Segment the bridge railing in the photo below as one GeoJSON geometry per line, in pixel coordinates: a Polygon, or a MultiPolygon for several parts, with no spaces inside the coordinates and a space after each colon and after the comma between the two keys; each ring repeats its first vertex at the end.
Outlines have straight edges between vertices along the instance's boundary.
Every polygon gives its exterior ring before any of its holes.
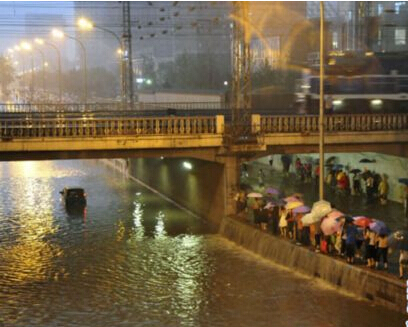
{"type": "MultiPolygon", "coordinates": [[[[324,117],[325,132],[343,132],[374,131],[391,131],[408,129],[408,114],[378,114],[355,115],[348,114],[346,115],[328,115],[324,117]]],[[[319,116],[300,115],[298,116],[260,116],[260,131],[263,133],[286,133],[319,132],[319,116]]]]}
{"type": "Polygon", "coordinates": [[[81,137],[85,136],[94,137],[119,136],[132,135],[187,135],[210,134],[222,134],[224,122],[222,116],[214,116],[212,117],[163,117],[120,119],[27,119],[23,120],[7,119],[0,121],[0,137],[3,139],[40,137],[81,137]]]}
{"type": "Polygon", "coordinates": [[[209,110],[226,109],[225,104],[218,102],[194,102],[190,103],[184,102],[158,102],[153,103],[139,102],[135,102],[133,105],[119,102],[111,102],[107,103],[89,103],[85,104],[81,103],[36,103],[24,104],[12,103],[14,104],[6,103],[0,104],[0,113],[36,113],[59,112],[70,113],[93,112],[104,112],[109,111],[114,113],[116,111],[130,111],[163,110],[173,109],[176,110],[209,110]]]}

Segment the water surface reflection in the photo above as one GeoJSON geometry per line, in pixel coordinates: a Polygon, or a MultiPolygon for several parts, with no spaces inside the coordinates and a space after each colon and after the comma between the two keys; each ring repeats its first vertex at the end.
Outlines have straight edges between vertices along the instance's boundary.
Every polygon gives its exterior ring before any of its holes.
{"type": "Polygon", "coordinates": [[[121,178],[94,161],[49,161],[0,163],[0,320],[6,326],[249,326],[377,326],[380,321],[387,326],[402,326],[403,316],[356,300],[319,286],[313,280],[302,278],[276,267],[245,251],[219,236],[211,234],[206,224],[173,206],[154,194],[132,182],[121,178]],[[68,215],[59,197],[59,191],[66,185],[81,185],[88,193],[88,205],[84,214],[68,215]]]}

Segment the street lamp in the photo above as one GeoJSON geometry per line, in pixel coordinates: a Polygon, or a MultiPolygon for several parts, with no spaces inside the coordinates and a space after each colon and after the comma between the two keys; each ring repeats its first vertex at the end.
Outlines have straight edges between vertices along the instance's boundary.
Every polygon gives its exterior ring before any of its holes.
{"type": "Polygon", "coordinates": [[[322,200],[324,199],[324,145],[324,83],[324,2],[320,0],[320,91],[319,114],[319,164],[320,168],[319,179],[319,199],[322,200]]]}
{"type": "Polygon", "coordinates": [[[119,56],[119,69],[121,85],[121,93],[122,99],[125,99],[125,91],[124,82],[123,77],[124,79],[124,74],[123,69],[124,71],[123,58],[123,47],[122,42],[120,38],[116,33],[111,30],[105,28],[94,24],[94,23],[87,19],[83,17],[82,17],[78,19],[77,24],[80,29],[87,31],[91,30],[94,28],[101,30],[110,34],[117,40],[119,47],[117,51],[117,53],[119,56]]]}
{"type": "Polygon", "coordinates": [[[61,104],[62,98],[62,93],[61,74],[61,56],[60,51],[58,48],[58,47],[51,43],[47,42],[40,38],[35,38],[34,42],[39,45],[43,45],[45,44],[51,47],[55,50],[56,50],[57,55],[58,67],[58,79],[59,97],[59,101],[61,104]]]}
{"type": "Polygon", "coordinates": [[[87,101],[87,96],[88,92],[87,85],[87,65],[86,54],[86,50],[84,45],[79,39],[69,35],[57,29],[53,29],[52,31],[52,35],[57,38],[63,38],[64,36],[70,39],[74,40],[78,42],[83,52],[83,61],[84,81],[84,98],[85,104],[87,101]]]}

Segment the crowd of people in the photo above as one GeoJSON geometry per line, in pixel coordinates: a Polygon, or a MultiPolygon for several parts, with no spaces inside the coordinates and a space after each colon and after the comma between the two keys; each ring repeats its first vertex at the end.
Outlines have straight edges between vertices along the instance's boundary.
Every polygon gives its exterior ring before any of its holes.
{"type": "MultiPolygon", "coordinates": [[[[326,164],[327,171],[325,179],[326,184],[336,191],[340,193],[355,195],[365,195],[367,204],[373,203],[378,199],[381,205],[386,205],[389,191],[388,178],[386,174],[380,174],[365,168],[363,172],[359,169],[350,169],[340,164],[331,164],[326,164]]],[[[319,182],[320,170],[319,165],[315,165],[313,170],[312,162],[301,162],[301,158],[297,158],[294,164],[296,180],[307,183],[312,181],[314,175],[315,185],[317,186],[319,182]]],[[[282,159],[283,169],[283,174],[288,177],[289,174],[290,162],[284,158],[282,159]]]]}
{"type": "MultiPolygon", "coordinates": [[[[296,245],[309,247],[317,252],[344,257],[348,263],[353,264],[357,262],[373,269],[388,269],[388,259],[389,249],[387,232],[376,232],[367,225],[362,226],[356,225],[352,217],[343,216],[341,229],[330,235],[323,233],[320,226],[321,221],[307,226],[302,223],[302,218],[308,211],[299,211],[288,208],[287,202],[277,196],[274,201],[270,201],[270,193],[262,197],[248,198],[246,191],[240,191],[236,197],[238,213],[245,219],[259,227],[261,230],[268,231],[275,235],[293,241],[296,245]]],[[[325,181],[339,192],[349,192],[354,195],[365,194],[367,203],[372,203],[376,198],[383,205],[387,204],[388,187],[387,176],[372,173],[366,169],[362,172],[357,169],[344,171],[329,166],[327,177],[325,181]],[[352,173],[351,179],[347,173],[352,173]]],[[[312,165],[308,163],[302,163],[299,158],[295,162],[296,177],[301,181],[311,182],[313,174],[318,177],[321,172],[318,165],[312,173],[312,165]]],[[[401,251],[399,261],[399,275],[402,279],[405,271],[408,267],[408,251],[401,251]]],[[[265,190],[265,171],[259,168],[257,176],[259,189],[265,190]]],[[[303,202],[301,194],[294,194],[291,200],[303,202]]],[[[290,169],[284,166],[284,175],[290,169]]],[[[244,173],[248,175],[248,167],[245,167],[244,173]]]]}
{"type": "MultiPolygon", "coordinates": [[[[345,216],[343,219],[342,228],[331,235],[327,235],[323,233],[320,227],[321,223],[319,222],[307,226],[302,223],[302,217],[306,214],[287,208],[286,204],[276,205],[267,204],[263,198],[255,198],[250,201],[246,197],[245,192],[240,192],[237,198],[237,203],[239,212],[246,212],[245,218],[250,217],[248,209],[252,209],[253,215],[253,223],[262,230],[271,232],[272,234],[292,241],[297,245],[310,247],[314,251],[337,256],[344,257],[348,263],[353,264],[357,261],[373,269],[388,269],[388,254],[390,250],[388,244],[388,233],[376,232],[368,226],[364,227],[356,225],[353,218],[345,216]]],[[[400,266],[399,277],[403,278],[404,272],[408,267],[408,251],[401,251],[399,262],[400,266]]],[[[299,201],[303,200],[299,196],[299,201]]]]}

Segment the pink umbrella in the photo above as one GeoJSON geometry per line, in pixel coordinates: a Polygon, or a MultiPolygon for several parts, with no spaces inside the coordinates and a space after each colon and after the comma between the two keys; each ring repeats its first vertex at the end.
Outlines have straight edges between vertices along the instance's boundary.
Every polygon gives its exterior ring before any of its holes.
{"type": "Polygon", "coordinates": [[[324,218],[321,224],[321,229],[325,236],[326,235],[331,235],[339,231],[341,228],[343,224],[342,220],[338,218],[331,218],[325,217],[327,218],[324,218]]]}
{"type": "Polygon", "coordinates": [[[344,217],[345,215],[345,214],[339,211],[335,210],[331,211],[328,215],[327,213],[327,218],[334,219],[341,218],[339,217],[344,217]]]}
{"type": "Polygon", "coordinates": [[[293,196],[290,196],[283,199],[283,200],[287,202],[287,203],[292,202],[298,202],[301,200],[297,197],[293,196]]]}
{"type": "Polygon", "coordinates": [[[372,219],[364,216],[355,216],[357,217],[353,217],[353,223],[358,226],[360,227],[364,227],[365,228],[369,226],[373,221],[372,219]]]}

